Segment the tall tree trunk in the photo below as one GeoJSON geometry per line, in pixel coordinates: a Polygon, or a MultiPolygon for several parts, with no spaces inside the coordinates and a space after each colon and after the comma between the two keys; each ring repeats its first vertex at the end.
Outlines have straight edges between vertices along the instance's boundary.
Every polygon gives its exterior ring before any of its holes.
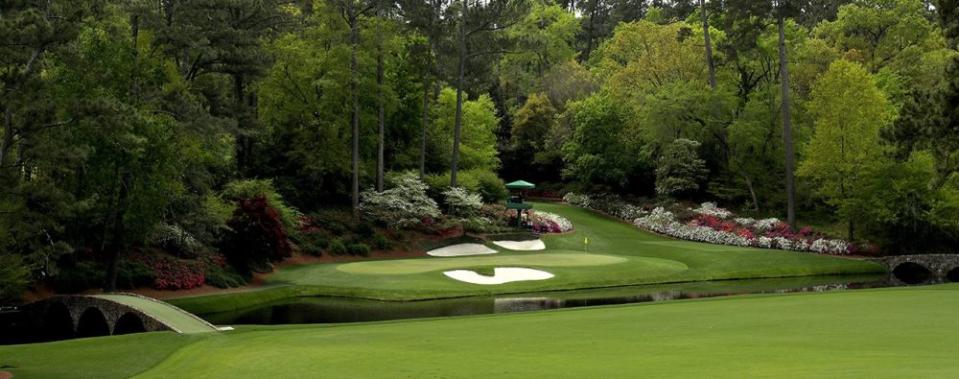
{"type": "Polygon", "coordinates": [[[450,179],[451,187],[457,187],[457,177],[459,153],[462,125],[463,89],[465,82],[465,64],[467,51],[466,40],[466,26],[468,7],[468,0],[462,0],[463,7],[462,12],[462,16],[459,28],[458,57],[458,69],[455,118],[454,127],[453,146],[451,164],[451,174],[450,179]]]}
{"type": "Polygon", "coordinates": [[[352,1],[348,1],[348,10],[349,18],[351,50],[350,61],[350,87],[352,106],[352,181],[351,185],[352,195],[352,206],[355,218],[359,216],[359,109],[358,86],[358,75],[357,52],[359,40],[358,19],[354,13],[352,1]]]}
{"type": "Polygon", "coordinates": [[[9,169],[10,152],[14,143],[13,112],[10,104],[5,104],[3,115],[4,118],[3,123],[3,138],[0,142],[0,174],[9,169]]]}
{"type": "Polygon", "coordinates": [[[108,262],[104,288],[104,292],[112,292],[116,290],[116,283],[118,268],[119,256],[125,245],[126,232],[123,218],[128,204],[128,193],[131,180],[130,174],[121,170],[120,163],[117,163],[115,173],[118,177],[117,182],[119,186],[117,198],[114,207],[112,218],[113,224],[111,241],[107,248],[107,256],[108,262]]]}
{"type": "Polygon", "coordinates": [[[782,103],[783,125],[783,135],[785,150],[785,164],[787,207],[787,221],[792,228],[796,229],[795,200],[795,190],[794,173],[795,159],[792,130],[791,109],[789,81],[789,72],[786,47],[785,32],[785,23],[784,16],[780,13],[778,18],[779,38],[779,53],[781,77],[782,103]]]}
{"type": "Polygon", "coordinates": [[[711,41],[709,27],[708,16],[705,4],[705,0],[700,0],[701,15],[704,32],[705,56],[709,71],[709,83],[711,88],[715,90],[717,86],[715,65],[713,58],[711,41]]]}
{"type": "Polygon", "coordinates": [[[377,73],[378,99],[378,133],[377,164],[376,190],[382,192],[384,189],[384,181],[385,159],[384,155],[385,133],[385,109],[383,89],[384,81],[384,59],[382,51],[382,46],[379,46],[377,57],[377,73]]]}
{"type": "MultiPolygon", "coordinates": [[[[431,80],[430,72],[431,70],[431,62],[428,66],[424,75],[424,86],[422,116],[422,125],[420,145],[419,176],[421,180],[425,178],[426,161],[427,139],[429,124],[430,102],[431,80]]],[[[432,50],[431,48],[428,54],[432,55],[432,50]]]]}

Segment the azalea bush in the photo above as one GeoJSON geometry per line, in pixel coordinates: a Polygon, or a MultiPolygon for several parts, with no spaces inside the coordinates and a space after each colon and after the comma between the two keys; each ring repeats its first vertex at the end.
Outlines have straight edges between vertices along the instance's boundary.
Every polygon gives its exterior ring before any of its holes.
{"type": "Polygon", "coordinates": [[[205,282],[206,265],[202,262],[195,260],[185,260],[163,255],[152,255],[143,254],[132,257],[132,261],[140,263],[150,268],[153,272],[154,279],[152,287],[159,290],[183,290],[195,288],[203,285],[205,282]]]}
{"type": "Polygon", "coordinates": [[[787,224],[776,218],[759,219],[745,218],[734,218],[734,213],[709,202],[703,203],[699,207],[683,212],[693,215],[689,218],[678,216],[662,207],[658,207],[649,212],[640,207],[628,203],[613,195],[604,195],[592,196],[569,193],[563,198],[569,204],[600,211],[621,219],[631,222],[639,228],[680,239],[725,245],[814,252],[822,254],[845,255],[851,253],[855,248],[845,241],[837,239],[831,239],[807,227],[795,231],[787,224]]]}
{"type": "Polygon", "coordinates": [[[392,228],[404,228],[424,224],[432,224],[435,218],[439,217],[441,213],[436,202],[427,195],[428,186],[418,178],[415,173],[409,172],[399,176],[394,180],[395,186],[387,190],[380,192],[371,189],[363,192],[361,196],[360,210],[367,219],[377,222],[392,228]]]}
{"type": "Polygon", "coordinates": [[[289,238],[281,215],[264,196],[258,196],[253,198],[239,201],[233,217],[227,222],[231,230],[224,239],[221,250],[232,265],[242,274],[247,275],[252,271],[266,268],[271,261],[279,261],[292,255],[292,245],[289,238]]]}
{"type": "Polygon", "coordinates": [[[534,232],[541,233],[565,233],[573,230],[573,224],[567,219],[559,215],[553,213],[540,211],[536,211],[530,213],[532,227],[534,232]]]}

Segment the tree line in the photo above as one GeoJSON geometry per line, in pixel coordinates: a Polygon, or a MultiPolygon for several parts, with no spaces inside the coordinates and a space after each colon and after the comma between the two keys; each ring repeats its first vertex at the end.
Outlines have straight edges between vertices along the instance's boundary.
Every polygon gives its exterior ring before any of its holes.
{"type": "Polygon", "coordinates": [[[358,207],[360,190],[370,187],[383,191],[387,172],[413,170],[421,176],[442,176],[455,188],[467,173],[554,183],[551,187],[679,199],[718,199],[763,213],[846,222],[850,237],[862,235],[897,249],[936,249],[956,241],[959,203],[956,174],[959,164],[959,83],[957,7],[954,0],[767,0],[125,0],[14,0],[0,4],[0,111],[0,278],[55,276],[57,262],[70,257],[96,257],[115,264],[120,253],[144,243],[162,225],[211,244],[233,207],[223,191],[239,179],[269,179],[287,201],[304,210],[333,206],[358,207]]]}

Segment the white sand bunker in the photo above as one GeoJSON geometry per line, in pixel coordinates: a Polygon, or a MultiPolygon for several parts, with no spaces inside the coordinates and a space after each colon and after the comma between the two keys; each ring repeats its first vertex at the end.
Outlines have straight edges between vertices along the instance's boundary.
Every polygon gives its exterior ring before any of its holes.
{"type": "Polygon", "coordinates": [[[445,271],[444,275],[455,280],[474,284],[487,285],[495,285],[520,281],[525,281],[546,280],[554,277],[554,275],[548,272],[526,268],[506,267],[504,268],[494,268],[494,276],[486,276],[470,270],[459,270],[445,271]]]}
{"type": "Polygon", "coordinates": [[[546,246],[542,240],[514,241],[494,241],[493,244],[500,247],[511,250],[518,251],[534,251],[545,250],[546,246]]]}
{"type": "Polygon", "coordinates": [[[463,243],[432,250],[427,252],[427,255],[439,257],[455,257],[460,256],[483,255],[494,254],[498,252],[482,244],[474,243],[463,243]]]}

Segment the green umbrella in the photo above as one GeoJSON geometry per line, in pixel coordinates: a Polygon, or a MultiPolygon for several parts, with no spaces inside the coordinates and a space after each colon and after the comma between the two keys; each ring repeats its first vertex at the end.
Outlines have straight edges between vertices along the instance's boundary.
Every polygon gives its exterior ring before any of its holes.
{"type": "Polygon", "coordinates": [[[531,189],[535,188],[535,184],[527,182],[523,180],[518,180],[513,182],[509,183],[506,184],[506,188],[511,189],[531,189]]]}

